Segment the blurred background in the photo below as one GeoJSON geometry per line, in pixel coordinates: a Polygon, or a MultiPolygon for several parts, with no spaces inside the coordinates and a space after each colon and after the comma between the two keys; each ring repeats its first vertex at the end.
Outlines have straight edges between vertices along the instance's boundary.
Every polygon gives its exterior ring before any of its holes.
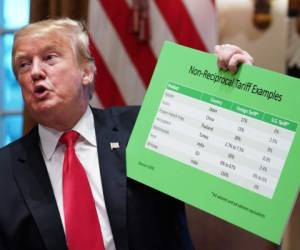
{"type": "MultiPolygon", "coordinates": [[[[98,70],[95,94],[90,104],[100,107],[107,107],[115,105],[140,104],[147,88],[163,41],[169,40],[204,51],[213,52],[214,44],[225,43],[236,44],[249,52],[255,59],[256,65],[285,74],[300,77],[300,0],[115,0],[0,0],[0,147],[14,141],[32,128],[34,122],[28,115],[24,107],[20,90],[11,70],[11,49],[14,32],[27,23],[47,18],[68,17],[84,21],[87,26],[91,40],[91,49],[96,61],[98,70]]],[[[300,202],[298,198],[280,247],[187,205],[188,216],[191,233],[196,249],[215,250],[260,250],[269,249],[300,250],[300,202]]]]}

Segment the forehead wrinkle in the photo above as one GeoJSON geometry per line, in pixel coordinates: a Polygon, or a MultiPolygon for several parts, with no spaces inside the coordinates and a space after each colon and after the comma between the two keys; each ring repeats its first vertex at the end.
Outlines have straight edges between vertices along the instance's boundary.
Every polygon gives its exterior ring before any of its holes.
{"type": "Polygon", "coordinates": [[[29,34],[18,37],[16,41],[14,42],[17,48],[20,42],[21,51],[23,48],[24,45],[26,51],[27,47],[32,48],[43,50],[47,50],[52,49],[61,50],[62,47],[70,47],[70,41],[66,35],[60,32],[47,32],[49,33],[41,34],[29,34]],[[33,44],[37,44],[39,46],[34,46],[33,44]]]}

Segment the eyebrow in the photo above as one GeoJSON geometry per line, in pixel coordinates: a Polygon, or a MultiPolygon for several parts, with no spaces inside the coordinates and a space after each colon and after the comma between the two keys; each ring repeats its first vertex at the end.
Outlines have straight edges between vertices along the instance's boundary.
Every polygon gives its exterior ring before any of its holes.
{"type": "Polygon", "coordinates": [[[44,52],[54,50],[60,52],[61,50],[60,46],[56,45],[49,45],[45,46],[42,50],[42,52],[44,52]]]}
{"type": "MultiPolygon", "coordinates": [[[[41,52],[44,53],[48,51],[55,51],[59,53],[62,51],[61,48],[57,45],[46,45],[45,47],[41,49],[41,52]]],[[[23,51],[19,52],[17,50],[16,54],[15,52],[14,61],[18,61],[24,59],[26,59],[28,57],[26,53],[27,52],[21,52],[23,51]]]]}
{"type": "Polygon", "coordinates": [[[13,61],[16,62],[20,61],[21,60],[26,59],[29,57],[27,56],[26,55],[26,54],[22,52],[17,52],[14,57],[13,61]]]}

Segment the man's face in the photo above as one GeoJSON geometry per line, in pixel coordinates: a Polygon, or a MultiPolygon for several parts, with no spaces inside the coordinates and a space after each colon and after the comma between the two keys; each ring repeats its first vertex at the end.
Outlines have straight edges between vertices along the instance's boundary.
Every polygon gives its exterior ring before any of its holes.
{"type": "Polygon", "coordinates": [[[60,33],[49,34],[36,36],[29,35],[18,38],[15,44],[15,55],[13,60],[16,75],[21,87],[23,96],[28,109],[33,118],[38,121],[42,116],[53,115],[53,112],[65,112],[71,109],[76,110],[77,106],[82,104],[83,92],[83,86],[87,84],[83,81],[84,71],[79,66],[71,46],[71,42],[64,36],[60,33]]]}

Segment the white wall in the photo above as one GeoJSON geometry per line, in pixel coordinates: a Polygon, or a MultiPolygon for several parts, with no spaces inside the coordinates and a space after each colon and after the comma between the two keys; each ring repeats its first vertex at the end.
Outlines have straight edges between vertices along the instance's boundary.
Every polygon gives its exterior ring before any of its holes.
{"type": "Polygon", "coordinates": [[[273,19],[271,24],[267,30],[261,31],[256,28],[252,22],[252,18],[254,11],[254,0],[216,0],[219,16],[219,43],[230,43],[238,45],[249,52],[255,59],[255,65],[283,73],[285,72],[285,63],[287,43],[287,14],[288,0],[271,0],[272,5],[271,10],[273,19]]]}

